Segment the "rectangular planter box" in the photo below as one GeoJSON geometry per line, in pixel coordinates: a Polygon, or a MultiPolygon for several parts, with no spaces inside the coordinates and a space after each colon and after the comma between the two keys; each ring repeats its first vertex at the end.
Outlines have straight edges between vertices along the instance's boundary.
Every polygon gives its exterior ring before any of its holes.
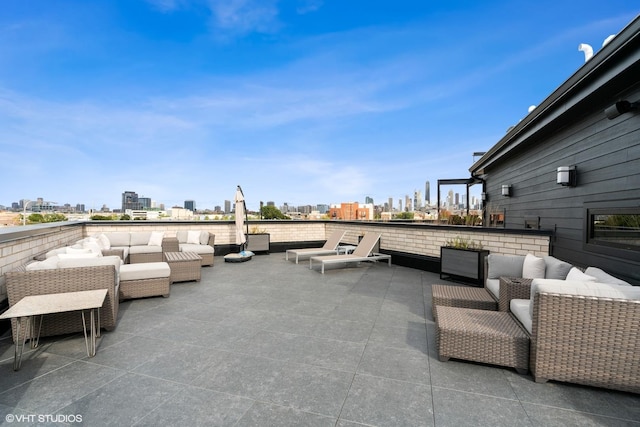
{"type": "Polygon", "coordinates": [[[484,266],[485,264],[485,257],[489,254],[489,250],[482,250],[462,249],[447,247],[441,247],[441,259],[440,279],[450,278],[454,280],[460,280],[472,283],[476,286],[484,286],[485,276],[484,266]]]}
{"type": "Polygon", "coordinates": [[[270,248],[270,234],[248,234],[247,250],[254,252],[269,252],[270,248]]]}

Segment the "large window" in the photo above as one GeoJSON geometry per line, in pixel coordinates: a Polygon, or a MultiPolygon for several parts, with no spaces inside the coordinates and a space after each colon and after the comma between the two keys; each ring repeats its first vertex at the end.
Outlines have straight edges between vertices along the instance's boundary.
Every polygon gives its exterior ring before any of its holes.
{"type": "Polygon", "coordinates": [[[588,225],[587,244],[590,249],[600,252],[605,252],[624,257],[629,257],[638,258],[640,250],[640,208],[601,208],[597,209],[587,209],[588,225]],[[597,250],[600,248],[604,250],[597,250]]]}

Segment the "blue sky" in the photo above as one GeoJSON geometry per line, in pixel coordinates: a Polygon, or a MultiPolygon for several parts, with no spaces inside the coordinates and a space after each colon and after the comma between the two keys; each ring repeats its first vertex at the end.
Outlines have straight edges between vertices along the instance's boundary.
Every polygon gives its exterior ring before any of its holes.
{"type": "Polygon", "coordinates": [[[214,207],[233,197],[237,184],[243,187],[249,209],[257,209],[260,200],[293,205],[361,201],[370,195],[379,204],[391,197],[396,201],[430,181],[433,201],[437,179],[467,178],[475,151],[486,151],[527,114],[529,105],[537,105],[584,64],[584,54],[576,49],[579,43],[590,43],[597,52],[606,36],[617,33],[639,13],[637,3],[627,0],[565,2],[494,0],[483,1],[279,0],[150,0],[92,1],[4,0],[0,17],[0,205],[38,197],[64,204],[119,208],[123,191],[130,190],[170,207],[192,198],[199,208],[214,207]]]}

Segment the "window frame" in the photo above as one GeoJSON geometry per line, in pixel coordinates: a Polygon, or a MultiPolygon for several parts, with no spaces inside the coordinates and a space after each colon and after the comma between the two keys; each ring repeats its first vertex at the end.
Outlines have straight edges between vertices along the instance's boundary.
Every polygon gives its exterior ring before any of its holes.
{"type": "Polygon", "coordinates": [[[585,216],[585,225],[584,229],[585,233],[584,245],[584,250],[597,253],[630,260],[637,261],[640,259],[640,245],[636,246],[632,245],[628,247],[624,247],[624,245],[617,245],[610,242],[602,241],[594,236],[595,230],[593,218],[598,215],[640,215],[640,207],[625,207],[614,206],[608,207],[587,208],[585,216]]]}

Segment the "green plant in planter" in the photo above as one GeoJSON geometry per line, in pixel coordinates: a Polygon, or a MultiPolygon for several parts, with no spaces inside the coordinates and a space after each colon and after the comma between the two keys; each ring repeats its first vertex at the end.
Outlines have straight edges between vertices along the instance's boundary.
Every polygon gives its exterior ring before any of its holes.
{"type": "Polygon", "coordinates": [[[257,226],[253,226],[250,230],[249,234],[267,234],[267,233],[266,229],[262,229],[257,226]]]}
{"type": "Polygon", "coordinates": [[[448,247],[459,249],[480,250],[484,248],[481,242],[478,242],[471,239],[460,236],[453,237],[455,238],[450,239],[445,242],[445,246],[448,247]]]}

